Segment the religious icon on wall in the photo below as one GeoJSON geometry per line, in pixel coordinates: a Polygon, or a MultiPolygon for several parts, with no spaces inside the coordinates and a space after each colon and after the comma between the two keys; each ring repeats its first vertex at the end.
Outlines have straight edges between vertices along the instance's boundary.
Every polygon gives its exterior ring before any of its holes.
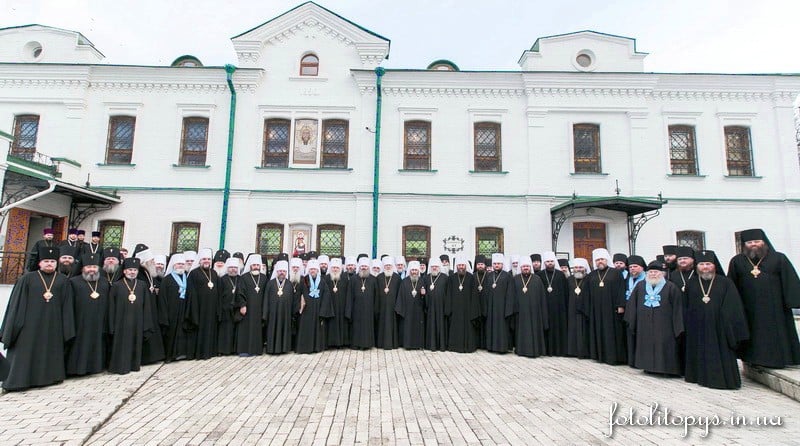
{"type": "Polygon", "coordinates": [[[302,231],[293,232],[293,252],[292,256],[297,257],[307,252],[307,246],[305,240],[305,233],[302,231]]]}
{"type": "Polygon", "coordinates": [[[318,142],[318,121],[313,119],[295,119],[293,156],[292,162],[298,164],[317,164],[318,142]]]}

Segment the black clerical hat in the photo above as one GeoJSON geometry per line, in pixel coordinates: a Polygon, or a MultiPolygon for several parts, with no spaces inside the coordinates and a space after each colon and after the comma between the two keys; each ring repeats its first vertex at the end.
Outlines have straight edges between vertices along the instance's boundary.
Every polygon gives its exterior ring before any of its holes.
{"type": "Polygon", "coordinates": [[[134,257],[130,257],[125,259],[124,259],[122,268],[125,269],[130,269],[132,268],[139,269],[141,265],[141,263],[139,259],[134,257]]]}
{"type": "Polygon", "coordinates": [[[694,250],[690,247],[686,246],[678,246],[676,250],[677,259],[678,258],[685,257],[689,257],[694,258],[695,254],[694,250]]]}
{"type": "Polygon", "coordinates": [[[227,250],[223,249],[216,251],[213,260],[214,263],[219,262],[226,262],[229,257],[230,259],[230,254],[227,250]]]}
{"type": "Polygon", "coordinates": [[[762,240],[767,241],[766,235],[762,229],[748,229],[741,232],[740,236],[742,243],[749,241],[758,240],[762,240]]]}
{"type": "Polygon", "coordinates": [[[647,271],[654,270],[665,271],[665,267],[663,263],[658,261],[659,260],[656,260],[651,262],[646,266],[647,271]]]}
{"type": "Polygon", "coordinates": [[[449,263],[450,261],[449,256],[445,254],[441,254],[439,258],[441,262],[445,262],[445,261],[449,263]]]}
{"type": "Polygon", "coordinates": [[[244,261],[245,258],[242,252],[234,252],[232,256],[241,260],[244,261]]]}
{"type": "Polygon", "coordinates": [[[417,260],[420,264],[428,265],[428,259],[424,257],[418,257],[417,260]]]}
{"type": "Polygon", "coordinates": [[[81,257],[80,261],[82,266],[94,265],[99,266],[101,262],[101,259],[99,255],[95,253],[84,253],[81,257]]]}
{"type": "Polygon", "coordinates": [[[70,256],[74,258],[78,258],[78,247],[76,246],[71,246],[66,244],[61,246],[60,247],[60,256],[70,256]]]}
{"type": "Polygon", "coordinates": [[[92,231],[91,236],[94,237],[101,237],[101,232],[97,231],[92,231]]]}
{"type": "Polygon", "coordinates": [[[531,261],[533,262],[537,261],[541,262],[542,260],[541,254],[531,254],[530,257],[531,261]]]}
{"type": "Polygon", "coordinates": [[[703,251],[698,251],[695,256],[695,259],[698,264],[707,262],[708,263],[714,263],[717,259],[715,252],[711,250],[705,250],[703,251]]]}
{"type": "Polygon", "coordinates": [[[132,254],[132,257],[135,257],[138,253],[148,249],[150,248],[146,245],[141,243],[136,245],[132,254]]]}
{"type": "Polygon", "coordinates": [[[657,261],[664,262],[664,255],[657,255],[656,258],[657,261]]]}
{"type": "Polygon", "coordinates": [[[628,256],[623,253],[615,253],[613,256],[613,262],[617,262],[620,261],[629,264],[628,262],[629,262],[628,256]]]}
{"type": "Polygon", "coordinates": [[[482,254],[480,254],[476,256],[474,262],[476,266],[479,263],[483,263],[485,266],[488,262],[488,260],[486,256],[482,254]]]}
{"type": "Polygon", "coordinates": [[[365,257],[369,258],[369,255],[365,253],[361,253],[357,255],[357,260],[358,262],[361,258],[365,257]]]}
{"type": "Polygon", "coordinates": [[[569,266],[569,262],[568,259],[565,259],[561,258],[557,260],[560,267],[569,266]]]}
{"type": "Polygon", "coordinates": [[[77,235],[84,235],[86,234],[85,230],[78,230],[77,233],[77,235]]]}
{"type": "Polygon", "coordinates": [[[110,247],[108,248],[104,248],[103,253],[103,258],[112,257],[120,258],[120,252],[118,248],[110,247]]]}
{"type": "Polygon", "coordinates": [[[60,247],[52,247],[40,246],[38,250],[38,254],[39,260],[58,260],[60,256],[60,247]]]}
{"type": "Polygon", "coordinates": [[[677,250],[677,246],[675,245],[666,245],[662,246],[662,251],[664,255],[676,255],[677,250]]]}
{"type": "Polygon", "coordinates": [[[643,257],[637,255],[633,255],[627,258],[627,262],[628,266],[633,265],[638,265],[642,267],[643,268],[647,268],[648,266],[645,261],[643,257]]]}
{"type": "Polygon", "coordinates": [[[288,262],[289,258],[288,254],[286,253],[281,253],[276,257],[276,261],[279,261],[283,260],[288,262]]]}
{"type": "Polygon", "coordinates": [[[311,258],[310,257],[309,253],[302,253],[304,254],[300,254],[299,258],[302,260],[307,261],[311,258]]]}

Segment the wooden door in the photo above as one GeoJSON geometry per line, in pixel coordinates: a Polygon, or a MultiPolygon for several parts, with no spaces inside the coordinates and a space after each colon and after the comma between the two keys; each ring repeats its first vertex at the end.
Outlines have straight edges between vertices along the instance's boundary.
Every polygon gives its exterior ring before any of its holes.
{"type": "Polygon", "coordinates": [[[585,258],[592,265],[592,250],[606,247],[606,224],[598,222],[574,222],[573,227],[574,255],[577,258],[585,258]]]}

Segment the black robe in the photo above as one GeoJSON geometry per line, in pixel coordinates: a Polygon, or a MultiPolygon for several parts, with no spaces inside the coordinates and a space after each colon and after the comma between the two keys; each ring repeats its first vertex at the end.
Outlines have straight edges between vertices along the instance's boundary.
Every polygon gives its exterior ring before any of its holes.
{"type": "Polygon", "coordinates": [[[122,272],[122,268],[120,267],[112,274],[110,274],[105,271],[101,268],[100,271],[101,276],[107,281],[111,284],[119,280],[123,277],[122,272]]]}
{"type": "Polygon", "coordinates": [[[471,273],[467,272],[462,276],[455,272],[448,277],[448,299],[449,304],[447,316],[449,320],[448,335],[448,350],[457,352],[466,353],[474,352],[478,348],[479,329],[481,310],[477,288],[474,282],[474,277],[471,273]]]}
{"type": "Polygon", "coordinates": [[[478,330],[479,332],[477,345],[479,349],[486,349],[486,342],[487,338],[486,327],[486,313],[485,313],[491,292],[490,283],[488,286],[486,281],[490,282],[491,273],[485,271],[481,272],[477,270],[474,274],[474,286],[478,296],[478,302],[481,314],[478,325],[478,330]]]}
{"type": "Polygon", "coordinates": [[[685,335],[685,380],[707,387],[721,389],[738,389],[742,385],[736,354],[737,348],[750,337],[746,319],[740,296],[733,282],[727,277],[717,274],[712,285],[709,281],[703,280],[701,289],[699,277],[695,277],[687,283],[684,317],[685,335]],[[702,289],[707,290],[710,299],[707,303],[702,300],[704,296],[702,289]]]}
{"type": "Polygon", "coordinates": [[[544,269],[535,274],[541,279],[544,287],[548,310],[548,329],[546,335],[546,351],[548,356],[566,356],[567,352],[567,309],[569,297],[569,292],[567,284],[567,279],[563,272],[558,269],[551,271],[544,269]],[[552,288],[552,291],[548,291],[548,287],[552,288]]]}
{"type": "MultiPolygon", "coordinates": [[[[635,350],[636,342],[635,331],[630,329],[626,321],[626,346],[627,348],[626,353],[628,366],[635,368],[635,350]]],[[[626,296],[626,307],[630,296],[633,292],[633,289],[642,281],[646,280],[646,272],[642,271],[638,277],[634,278],[630,273],[626,274],[622,274],[623,280],[625,284],[626,296]]],[[[678,276],[673,273],[673,279],[678,276]]]]}
{"type": "Polygon", "coordinates": [[[51,247],[55,247],[59,245],[53,240],[45,240],[43,239],[36,241],[31,251],[28,255],[28,263],[26,267],[26,271],[37,271],[39,268],[39,252],[40,248],[51,247]]]}
{"type": "Polygon", "coordinates": [[[349,278],[347,273],[341,273],[340,279],[334,282],[330,275],[323,276],[331,293],[331,297],[334,313],[334,317],[327,322],[326,326],[328,331],[327,335],[328,347],[342,347],[350,345],[350,327],[349,323],[345,317],[345,312],[348,296],[348,292],[349,278]]]}
{"type": "Polygon", "coordinates": [[[355,348],[364,349],[375,347],[375,321],[378,305],[377,301],[378,297],[377,280],[371,275],[364,279],[356,275],[350,279],[348,286],[348,299],[345,311],[345,316],[351,323],[351,346],[355,348]]]}
{"type": "Polygon", "coordinates": [[[148,307],[151,313],[150,316],[153,323],[152,328],[152,334],[143,342],[142,359],[142,365],[152,364],[161,361],[165,359],[164,343],[162,334],[162,330],[166,330],[169,325],[165,306],[163,304],[159,305],[158,298],[159,289],[155,288],[155,282],[146,269],[141,267],[138,280],[145,283],[147,292],[145,298],[150,301],[148,307]]]}
{"type": "Polygon", "coordinates": [[[289,353],[292,349],[292,322],[294,314],[298,311],[300,303],[296,301],[292,286],[287,277],[282,283],[276,278],[268,281],[265,293],[262,314],[262,318],[265,322],[266,334],[266,353],[273,354],[289,353]]]}
{"type": "Polygon", "coordinates": [[[425,296],[421,295],[422,281],[420,277],[415,286],[408,275],[401,283],[398,293],[398,297],[396,302],[395,311],[400,318],[400,345],[405,349],[420,349],[424,347],[425,343],[425,296]],[[416,290],[416,294],[411,292],[416,290]]]}
{"type": "Polygon", "coordinates": [[[745,255],[741,254],[732,257],[728,270],[728,276],[735,284],[742,299],[749,328],[750,339],[744,346],[740,356],[745,362],[771,368],[782,368],[788,365],[800,364],[800,342],[791,309],[800,307],[800,280],[792,264],[783,253],[771,251],[764,258],[759,266],[760,274],[756,278],[750,273],[757,261],[751,263],[745,255]]]}
{"type": "MultiPolygon", "coordinates": [[[[166,361],[171,361],[179,359],[194,359],[194,347],[196,343],[196,331],[188,331],[186,322],[187,317],[186,292],[184,298],[180,298],[180,285],[170,273],[162,281],[159,296],[159,301],[166,310],[167,320],[167,326],[163,332],[163,336],[166,361]]],[[[186,278],[185,274],[181,277],[186,278]]]]}
{"type": "Polygon", "coordinates": [[[189,329],[196,332],[196,342],[193,347],[194,359],[207,359],[217,355],[217,334],[218,322],[221,311],[219,304],[220,300],[219,294],[221,290],[219,278],[212,267],[206,272],[201,266],[190,272],[187,282],[187,321],[189,329]],[[208,283],[212,283],[212,287],[210,289],[208,283]]]}
{"type": "Polygon", "coordinates": [[[578,309],[589,318],[589,337],[590,357],[598,361],[613,365],[627,363],[627,353],[626,340],[627,334],[623,314],[619,314],[617,310],[625,307],[625,284],[619,271],[611,267],[607,267],[604,271],[594,270],[585,278],[589,285],[586,298],[581,300],[578,309]],[[604,286],[600,286],[601,280],[604,286]]]}
{"type": "MultiPolygon", "coordinates": [[[[220,310],[218,323],[217,342],[217,350],[220,355],[230,355],[236,352],[235,325],[234,321],[237,316],[235,313],[239,309],[234,307],[234,303],[240,280],[242,280],[238,275],[232,277],[226,274],[220,277],[220,284],[221,286],[219,306],[220,310]]],[[[261,312],[261,304],[256,309],[259,319],[261,312]]]]}
{"type": "Polygon", "coordinates": [[[509,294],[509,288],[513,286],[513,278],[508,272],[504,271],[497,272],[493,271],[488,273],[483,286],[487,292],[483,312],[485,319],[486,347],[488,351],[504,353],[508,352],[513,346],[513,341],[511,337],[511,328],[507,319],[507,313],[508,307],[506,301],[509,294]]]}
{"type": "Polygon", "coordinates": [[[68,280],[60,273],[47,274],[36,271],[24,274],[14,285],[0,330],[0,340],[7,349],[9,368],[8,376],[2,383],[4,390],[22,390],[32,387],[45,386],[63,381],[65,377],[64,348],[66,342],[74,338],[75,334],[73,307],[68,290],[68,280]],[[50,291],[53,295],[48,303],[43,296],[46,288],[42,281],[42,276],[49,287],[52,283],[50,291]]]}
{"type": "Polygon", "coordinates": [[[89,242],[90,243],[83,243],[80,250],[81,254],[96,254],[102,258],[102,256],[104,249],[102,245],[89,242]]]}
{"type": "Polygon", "coordinates": [[[448,347],[448,336],[449,322],[446,315],[449,313],[448,288],[448,277],[445,273],[440,273],[434,278],[431,274],[427,275],[422,279],[425,292],[424,300],[426,312],[425,349],[435,351],[445,351],[448,347]]]}
{"type": "Polygon", "coordinates": [[[298,318],[298,329],[297,340],[295,348],[295,353],[311,353],[320,352],[326,349],[327,345],[326,334],[326,321],[333,317],[334,313],[330,293],[324,280],[320,274],[319,279],[318,297],[310,297],[310,276],[305,276],[303,285],[305,304],[298,318]]]}
{"type": "Polygon", "coordinates": [[[4,355],[0,352],[0,382],[4,381],[8,377],[10,366],[9,362],[7,360],[4,355]]]}
{"type": "Polygon", "coordinates": [[[588,298],[589,281],[585,278],[578,280],[573,276],[567,277],[567,287],[569,291],[569,298],[567,310],[567,356],[575,357],[584,359],[589,357],[589,324],[588,317],[584,314],[578,311],[582,300],[588,298]],[[580,292],[575,291],[580,288],[580,292]]]}
{"type": "MultiPolygon", "coordinates": [[[[237,277],[238,282],[231,306],[233,318],[235,322],[235,352],[239,354],[254,355],[262,355],[264,348],[263,334],[265,297],[267,290],[268,276],[261,274],[255,276],[247,271],[244,275],[237,277]],[[240,311],[242,307],[246,307],[246,312],[243,316],[240,311]]],[[[223,277],[223,281],[229,281],[230,278],[223,277]]]]}
{"type": "Polygon", "coordinates": [[[635,286],[627,303],[624,318],[635,340],[635,345],[633,366],[647,372],[674,375],[681,375],[681,365],[678,339],[684,331],[683,310],[683,294],[680,288],[671,281],[665,281],[664,286],[658,294],[661,296],[657,306],[646,306],[646,280],[640,282],[635,286]]]}
{"type": "Polygon", "coordinates": [[[133,281],[126,278],[112,284],[109,295],[109,332],[112,336],[112,346],[108,370],[113,373],[126,374],[132,371],[138,371],[142,363],[143,342],[152,335],[154,322],[152,318],[152,312],[149,307],[154,302],[146,297],[150,294],[147,284],[140,280],[133,281]],[[136,298],[131,301],[129,297],[131,289],[136,298]]]}
{"type": "Polygon", "coordinates": [[[75,327],[76,331],[74,340],[68,346],[66,358],[66,375],[87,375],[101,372],[107,367],[108,341],[108,307],[110,284],[101,276],[97,282],[89,283],[81,277],[75,277],[69,280],[68,290],[74,306],[75,327]],[[94,299],[91,294],[96,291],[99,296],[94,299]]]}
{"type": "Polygon", "coordinates": [[[383,272],[376,277],[377,285],[377,311],[375,345],[379,348],[386,349],[396,349],[399,345],[399,336],[398,317],[396,311],[396,303],[401,280],[398,274],[392,273],[391,278],[387,278],[383,272]]]}
{"type": "Polygon", "coordinates": [[[537,274],[532,274],[525,278],[523,273],[513,278],[513,283],[509,285],[506,303],[507,307],[506,314],[514,319],[515,335],[515,353],[522,356],[535,357],[545,355],[547,351],[546,342],[546,333],[549,326],[548,303],[544,286],[537,274]]]}

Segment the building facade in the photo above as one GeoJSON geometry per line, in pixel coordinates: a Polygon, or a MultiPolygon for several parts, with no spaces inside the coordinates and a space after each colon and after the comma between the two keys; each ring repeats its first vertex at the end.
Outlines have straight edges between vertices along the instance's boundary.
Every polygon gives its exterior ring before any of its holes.
{"type": "Polygon", "coordinates": [[[310,1],[231,39],[238,59],[231,67],[208,67],[192,56],[179,57],[171,66],[119,66],[102,64],[103,55],[81,33],[34,25],[0,30],[0,127],[10,147],[0,157],[4,178],[3,206],[8,206],[1,230],[5,252],[23,251],[38,238],[44,225],[54,224],[62,234],[70,225],[103,232],[104,244],[129,246],[144,242],[160,253],[222,245],[232,251],[265,253],[314,251],[334,255],[368,252],[419,256],[502,252],[524,254],[553,249],[565,257],[586,256],[595,246],[654,257],[663,244],[684,244],[716,250],[725,263],[736,251],[736,232],[751,227],[764,227],[773,243],[797,262],[800,258],[800,181],[794,112],[800,88],[800,75],[669,74],[644,72],[643,54],[633,39],[590,31],[543,37],[519,57],[519,71],[460,71],[455,63],[441,59],[425,69],[380,69],[389,52],[390,41],[310,1]],[[39,198],[14,204],[39,192],[39,198]]]}

